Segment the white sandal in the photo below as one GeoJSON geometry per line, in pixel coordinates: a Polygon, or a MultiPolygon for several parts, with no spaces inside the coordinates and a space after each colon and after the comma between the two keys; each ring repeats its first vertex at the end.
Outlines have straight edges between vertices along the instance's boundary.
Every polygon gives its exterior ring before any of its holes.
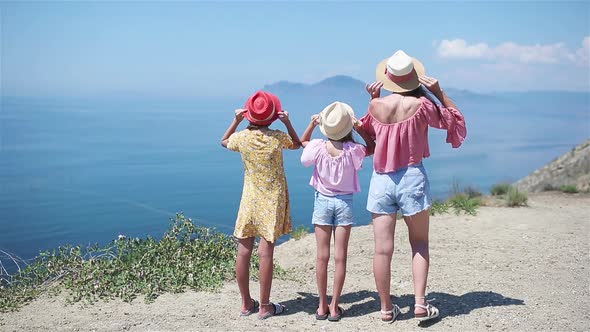
{"type": "Polygon", "coordinates": [[[391,323],[393,323],[401,313],[401,311],[399,307],[397,305],[393,304],[393,306],[392,310],[386,311],[380,310],[382,311],[380,311],[382,315],[392,315],[392,318],[387,320],[382,318],[380,319],[384,322],[391,323]]]}
{"type": "Polygon", "coordinates": [[[439,316],[439,311],[436,307],[431,305],[430,303],[426,302],[426,305],[418,304],[417,303],[413,306],[417,307],[422,308],[426,310],[426,313],[417,315],[415,313],[415,319],[419,321],[420,322],[422,322],[433,319],[439,316]]]}

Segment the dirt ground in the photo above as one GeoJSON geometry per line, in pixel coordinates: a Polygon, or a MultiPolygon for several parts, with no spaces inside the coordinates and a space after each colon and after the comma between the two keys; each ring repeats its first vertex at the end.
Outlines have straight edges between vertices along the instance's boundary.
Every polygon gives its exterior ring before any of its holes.
{"type": "MultiPolygon", "coordinates": [[[[587,331],[590,324],[590,280],[589,276],[590,194],[541,193],[529,197],[529,208],[481,207],[477,216],[439,215],[431,219],[431,266],[429,278],[428,299],[441,310],[441,318],[424,326],[419,326],[412,315],[413,294],[410,265],[410,251],[405,223],[399,221],[396,230],[396,247],[392,265],[392,294],[402,310],[401,318],[391,325],[380,321],[378,300],[372,272],[373,238],[371,225],[353,228],[349,250],[348,271],[341,301],[347,315],[339,322],[316,321],[313,314],[317,306],[315,275],[315,240],[311,234],[298,241],[291,240],[277,247],[275,260],[284,267],[293,269],[291,280],[274,280],[271,301],[284,303],[288,310],[282,315],[259,322],[257,315],[238,317],[240,303],[237,285],[233,282],[228,283],[217,293],[191,292],[161,295],[152,305],[138,299],[130,304],[119,301],[102,302],[91,305],[66,305],[63,297],[41,298],[15,313],[0,314],[0,331],[204,331],[208,330],[239,331],[302,331],[306,330],[337,331],[407,331],[427,329],[434,331],[587,331]]],[[[251,282],[253,296],[258,296],[258,283],[251,282]]]]}

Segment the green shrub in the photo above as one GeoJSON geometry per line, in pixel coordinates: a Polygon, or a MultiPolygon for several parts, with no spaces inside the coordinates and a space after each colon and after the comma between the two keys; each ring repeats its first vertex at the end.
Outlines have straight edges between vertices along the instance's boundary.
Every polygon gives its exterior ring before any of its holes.
{"type": "Polygon", "coordinates": [[[576,186],[574,185],[565,185],[561,187],[560,190],[565,193],[577,193],[579,192],[576,186]]]}
{"type": "Polygon", "coordinates": [[[308,234],[309,232],[307,228],[305,226],[301,225],[294,229],[293,229],[291,233],[290,234],[291,238],[298,240],[302,238],[308,234]]]}
{"type": "Polygon", "coordinates": [[[500,183],[493,186],[492,187],[490,191],[491,195],[495,196],[504,195],[508,193],[508,191],[511,187],[511,185],[507,183],[500,183]]]}
{"type": "MultiPolygon", "coordinates": [[[[50,290],[56,293],[64,289],[69,291],[68,301],[73,302],[84,300],[91,302],[101,299],[120,298],[127,302],[142,294],[147,302],[151,301],[164,292],[181,292],[187,289],[200,290],[216,290],[226,281],[235,277],[235,260],[237,249],[235,239],[212,229],[195,225],[191,220],[179,213],[171,221],[171,225],[160,241],[148,236],[146,239],[120,237],[103,248],[97,245],[82,249],[78,246],[64,246],[52,251],[44,251],[30,264],[14,275],[0,274],[0,312],[13,310],[32,300],[41,293],[50,290]]],[[[258,255],[253,255],[251,263],[251,276],[256,277],[259,266],[258,255]]],[[[284,274],[284,270],[277,268],[278,274],[284,274]]]]}
{"type": "Polygon", "coordinates": [[[528,198],[526,193],[522,192],[521,192],[516,188],[511,186],[506,195],[506,200],[507,206],[513,207],[522,206],[526,206],[527,204],[528,198]]]}
{"type": "Polygon", "coordinates": [[[462,194],[457,194],[450,198],[448,202],[458,216],[462,211],[465,213],[471,215],[477,215],[477,209],[481,204],[480,198],[470,198],[467,194],[461,193],[462,194]]]}
{"type": "Polygon", "coordinates": [[[433,216],[438,214],[439,215],[448,213],[449,208],[450,208],[449,204],[443,201],[436,200],[432,203],[429,213],[433,216]]]}

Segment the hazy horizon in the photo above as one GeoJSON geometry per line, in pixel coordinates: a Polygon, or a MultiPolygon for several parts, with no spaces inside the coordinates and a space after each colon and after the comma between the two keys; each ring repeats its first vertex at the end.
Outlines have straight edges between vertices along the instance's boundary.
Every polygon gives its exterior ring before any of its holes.
{"type": "MultiPolygon", "coordinates": [[[[241,98],[248,94],[237,94],[228,93],[225,95],[205,95],[199,96],[189,95],[167,96],[155,96],[146,92],[142,93],[121,91],[109,92],[97,92],[93,94],[81,95],[7,95],[0,93],[0,98],[20,98],[43,99],[60,98],[83,99],[87,98],[91,99],[105,96],[109,97],[127,99],[136,99],[150,98],[160,100],[217,100],[225,98],[241,98]]],[[[446,86],[445,90],[470,92],[476,94],[493,96],[493,95],[517,93],[571,93],[590,94],[590,90],[545,89],[527,90],[504,90],[482,91],[471,89],[467,87],[462,87],[446,86]]],[[[280,84],[287,84],[302,85],[310,87],[318,84],[330,79],[338,77],[344,77],[359,81],[365,84],[370,83],[352,76],[339,74],[323,78],[315,82],[307,83],[290,80],[281,80],[263,84],[261,87],[253,89],[252,92],[263,89],[269,86],[280,84]]]]}

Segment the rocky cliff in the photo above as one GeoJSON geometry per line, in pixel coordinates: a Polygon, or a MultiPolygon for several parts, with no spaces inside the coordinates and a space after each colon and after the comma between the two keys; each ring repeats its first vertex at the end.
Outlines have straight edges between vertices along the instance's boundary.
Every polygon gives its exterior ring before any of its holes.
{"type": "Polygon", "coordinates": [[[520,180],[515,183],[518,189],[533,192],[537,192],[547,190],[558,189],[566,185],[574,185],[580,191],[586,191],[590,190],[590,139],[577,146],[569,152],[565,154],[543,167],[535,171],[526,177],[520,180]]]}

